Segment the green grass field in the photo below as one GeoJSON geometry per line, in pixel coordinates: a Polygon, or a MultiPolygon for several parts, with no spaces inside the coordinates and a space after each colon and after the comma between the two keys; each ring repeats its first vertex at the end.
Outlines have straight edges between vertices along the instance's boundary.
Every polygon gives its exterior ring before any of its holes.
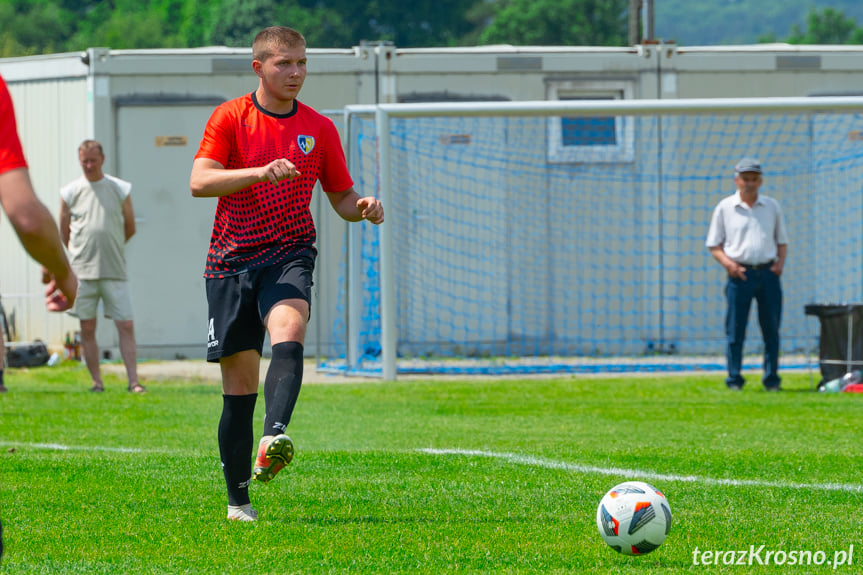
{"type": "MultiPolygon", "coordinates": [[[[725,391],[722,374],[687,376],[441,381],[306,385],[289,429],[298,453],[293,463],[269,485],[252,485],[252,500],[260,515],[255,524],[229,523],[215,436],[222,402],[219,385],[197,381],[150,382],[146,396],[126,394],[124,382],[108,376],[106,394],[89,394],[89,380],[83,367],[67,363],[59,367],[7,371],[8,393],[0,397],[0,504],[6,551],[0,571],[11,574],[282,573],[856,573],[863,561],[859,515],[863,494],[860,430],[863,396],[809,392],[809,374],[784,374],[785,393],[767,394],[751,384],[742,394],[725,391]],[[595,524],[596,505],[614,484],[630,479],[650,481],[667,495],[674,515],[672,531],[662,548],[643,557],[622,557],[602,543],[595,524]],[[763,547],[751,566],[725,565],[729,554],[763,547]],[[718,565],[693,565],[695,550],[723,552],[718,565]],[[758,565],[768,550],[786,559],[785,565],[758,565]],[[855,546],[850,565],[827,565],[855,546]],[[792,551],[797,561],[822,559],[823,565],[789,565],[792,551]]],[[[264,403],[260,397],[255,433],[260,433],[264,403]]]]}

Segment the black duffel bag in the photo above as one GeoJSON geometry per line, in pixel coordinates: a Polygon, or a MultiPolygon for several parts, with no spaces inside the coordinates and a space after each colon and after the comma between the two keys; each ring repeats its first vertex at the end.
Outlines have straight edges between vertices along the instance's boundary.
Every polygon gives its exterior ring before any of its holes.
{"type": "Polygon", "coordinates": [[[24,367],[36,367],[46,364],[50,358],[50,354],[44,342],[38,340],[30,342],[14,342],[6,344],[6,365],[13,368],[24,367]]]}

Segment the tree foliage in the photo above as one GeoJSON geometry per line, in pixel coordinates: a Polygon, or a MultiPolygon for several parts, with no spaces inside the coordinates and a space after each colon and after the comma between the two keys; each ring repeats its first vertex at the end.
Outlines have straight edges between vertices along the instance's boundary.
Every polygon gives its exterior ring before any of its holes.
{"type": "Polygon", "coordinates": [[[400,47],[424,47],[470,45],[494,43],[549,45],[622,45],[626,40],[626,13],[629,0],[410,0],[209,0],[0,0],[0,57],[79,51],[96,46],[118,49],[149,48],[184,48],[210,45],[249,46],[256,32],[268,25],[288,25],[305,34],[309,46],[319,48],[349,48],[365,41],[390,41],[400,47]]]}
{"type": "Polygon", "coordinates": [[[526,45],[626,45],[628,33],[627,11],[629,0],[512,0],[504,2],[489,26],[480,34],[480,44],[504,43],[526,45]]]}
{"type": "Polygon", "coordinates": [[[842,11],[863,25],[863,2],[859,0],[654,0],[655,12],[656,37],[675,41],[679,44],[690,46],[749,44],[757,42],[773,42],[789,37],[794,25],[805,26],[808,14],[812,9],[821,10],[827,7],[842,11]]]}
{"type": "Polygon", "coordinates": [[[863,28],[858,27],[854,19],[845,16],[842,11],[826,8],[822,11],[810,10],[807,17],[807,25],[805,30],[801,30],[797,24],[792,27],[792,32],[787,42],[793,44],[863,44],[863,28]]]}
{"type": "Polygon", "coordinates": [[[48,2],[1,2],[0,7],[0,22],[4,23],[0,31],[0,56],[5,57],[49,53],[62,50],[64,46],[62,41],[65,31],[69,29],[69,21],[68,14],[55,4],[48,2]]]}
{"type": "Polygon", "coordinates": [[[210,43],[220,45],[239,47],[247,47],[251,45],[257,31],[271,25],[279,25],[279,21],[274,21],[271,15],[279,12],[276,0],[244,0],[240,2],[224,2],[221,10],[216,14],[213,26],[208,36],[210,43]]]}
{"type": "MultiPolygon", "coordinates": [[[[287,25],[302,31],[310,47],[321,48],[349,48],[365,41],[390,41],[400,47],[466,46],[501,43],[520,45],[626,45],[628,0],[177,0],[0,0],[0,57],[22,56],[56,52],[74,52],[97,46],[119,49],[144,48],[185,48],[212,45],[249,46],[254,34],[266,25],[287,25]]],[[[784,41],[796,44],[863,44],[863,30],[848,13],[861,17],[860,0],[736,0],[719,6],[687,0],[664,0],[657,4],[657,37],[675,38],[666,31],[681,25],[698,36],[697,44],[735,42],[742,30],[751,31],[756,24],[759,30],[782,29],[792,31],[784,41]],[[787,23],[791,16],[799,22],[805,9],[801,3],[811,5],[804,25],[787,23]],[[675,14],[673,23],[667,19],[667,13],[675,14]],[[757,7],[758,19],[750,17],[757,7]],[[829,1],[836,6],[823,7],[829,1]]],[[[778,41],[775,33],[760,36],[759,41],[778,41]]]]}

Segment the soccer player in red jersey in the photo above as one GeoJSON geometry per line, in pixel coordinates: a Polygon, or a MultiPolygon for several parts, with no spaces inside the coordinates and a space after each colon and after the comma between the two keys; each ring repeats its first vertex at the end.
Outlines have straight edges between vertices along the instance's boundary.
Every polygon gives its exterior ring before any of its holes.
{"type": "Polygon", "coordinates": [[[46,285],[46,307],[51,311],[65,311],[74,303],[77,291],[77,278],[71,269],[60,239],[58,228],[50,213],[34,192],[18,135],[13,105],[5,81],[0,76],[0,203],[29,255],[44,266],[43,280],[46,285]]]}
{"type": "Polygon", "coordinates": [[[222,375],[223,407],[218,433],[220,453],[228,494],[228,519],[254,521],[257,516],[249,501],[250,459],[254,446],[252,423],[258,388],[260,363],[265,333],[269,332],[273,357],[264,382],[265,420],[254,468],[254,479],[266,483],[293,458],[293,445],[286,432],[302,383],[304,337],[310,313],[312,278],[316,255],[316,233],[309,206],[314,186],[318,180],[333,208],[344,220],[356,222],[364,219],[378,225],[384,221],[384,208],[376,197],[362,197],[354,190],[337,131],[332,121],[297,100],[306,76],[306,43],[301,33],[286,27],[268,27],[254,39],[252,67],[260,79],[256,91],[218,106],[209,120],[191,171],[190,188],[194,197],[219,197],[204,275],[209,309],[207,361],[220,363],[222,375]]]}
{"type": "MultiPolygon", "coordinates": [[[[42,282],[48,284],[46,290],[46,307],[51,311],[63,311],[70,308],[76,297],[78,284],[76,276],[71,269],[62,245],[58,229],[49,211],[40,201],[33,190],[27,165],[19,139],[12,101],[5,81],[0,76],[0,203],[27,252],[43,266],[42,282]]],[[[0,333],[0,376],[4,367],[3,341],[0,333]]],[[[0,526],[0,556],[2,556],[2,526],[0,526]]],[[[0,377],[0,392],[6,390],[0,377]]]]}

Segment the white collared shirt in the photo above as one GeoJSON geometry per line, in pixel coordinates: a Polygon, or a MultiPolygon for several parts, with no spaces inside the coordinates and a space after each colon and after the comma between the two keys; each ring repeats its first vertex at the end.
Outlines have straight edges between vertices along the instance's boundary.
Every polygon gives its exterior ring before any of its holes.
{"type": "Polygon", "coordinates": [[[743,202],[738,189],[736,193],[721,200],[713,212],[705,245],[709,248],[722,246],[725,253],[729,258],[741,264],[756,265],[767,263],[777,259],[777,245],[786,245],[788,242],[783,214],[779,205],[775,200],[760,194],[752,207],[743,202]]]}

